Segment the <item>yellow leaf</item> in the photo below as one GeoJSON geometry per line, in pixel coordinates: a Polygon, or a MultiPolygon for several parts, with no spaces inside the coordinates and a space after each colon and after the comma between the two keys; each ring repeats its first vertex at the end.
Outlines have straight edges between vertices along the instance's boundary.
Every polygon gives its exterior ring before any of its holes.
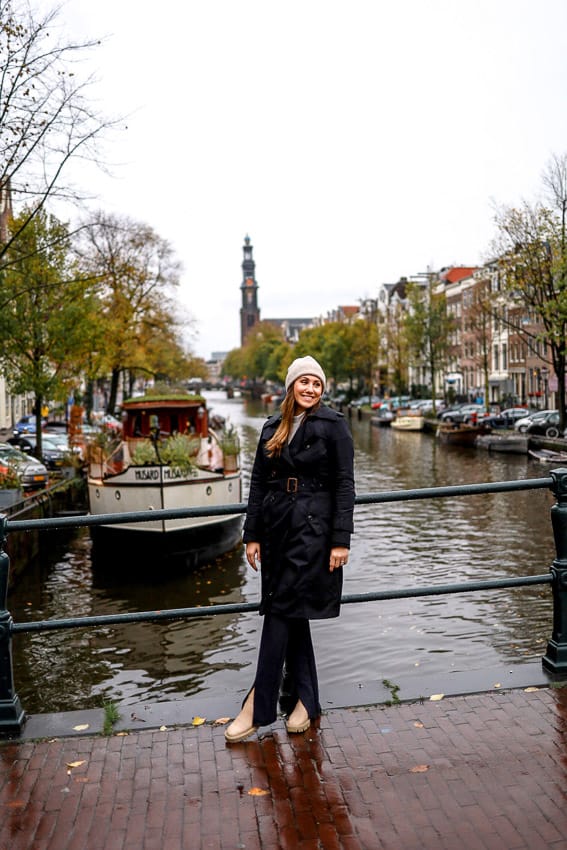
{"type": "Polygon", "coordinates": [[[167,726],[165,725],[163,725],[159,727],[159,731],[167,731],[167,726]]]}
{"type": "Polygon", "coordinates": [[[414,724],[415,727],[418,728],[424,728],[424,724],[422,722],[418,721],[417,720],[414,724]]]}
{"type": "Polygon", "coordinates": [[[430,701],[439,701],[443,699],[444,698],[444,694],[435,694],[430,696],[430,701]]]}
{"type": "Polygon", "coordinates": [[[501,688],[501,683],[497,682],[499,683],[495,683],[493,687],[496,688],[501,688]]]}
{"type": "Polygon", "coordinates": [[[539,688],[534,686],[531,686],[526,688],[525,687],[524,691],[529,693],[530,692],[535,692],[539,690],[539,688]]]}
{"type": "Polygon", "coordinates": [[[115,734],[116,737],[121,736],[127,736],[130,734],[126,731],[120,731],[115,734]]]}
{"type": "Polygon", "coordinates": [[[258,787],[252,787],[248,792],[249,795],[254,796],[262,796],[266,795],[270,792],[269,791],[258,787]]]}
{"type": "Polygon", "coordinates": [[[229,717],[222,717],[217,719],[213,722],[213,726],[224,725],[230,721],[232,719],[229,717]]]}
{"type": "Polygon", "coordinates": [[[410,769],[410,772],[415,773],[420,773],[427,772],[429,769],[429,765],[417,765],[410,769]]]}
{"type": "Polygon", "coordinates": [[[83,731],[89,728],[89,724],[80,724],[73,727],[74,732],[75,731],[83,731]]]}
{"type": "Polygon", "coordinates": [[[84,764],[86,760],[78,760],[80,761],[75,761],[70,763],[66,763],[66,766],[70,768],[75,768],[80,766],[84,764]]]}
{"type": "Polygon", "coordinates": [[[205,723],[206,722],[206,718],[205,718],[197,716],[193,717],[192,725],[195,726],[199,726],[205,723]]]}

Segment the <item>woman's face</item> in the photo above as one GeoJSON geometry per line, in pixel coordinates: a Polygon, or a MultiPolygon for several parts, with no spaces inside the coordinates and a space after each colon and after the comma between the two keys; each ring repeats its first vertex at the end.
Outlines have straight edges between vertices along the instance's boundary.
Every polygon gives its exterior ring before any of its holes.
{"type": "Polygon", "coordinates": [[[293,385],[294,404],[294,410],[295,414],[312,409],[320,400],[323,392],[323,385],[321,381],[318,377],[310,375],[303,375],[296,379],[293,385]]]}

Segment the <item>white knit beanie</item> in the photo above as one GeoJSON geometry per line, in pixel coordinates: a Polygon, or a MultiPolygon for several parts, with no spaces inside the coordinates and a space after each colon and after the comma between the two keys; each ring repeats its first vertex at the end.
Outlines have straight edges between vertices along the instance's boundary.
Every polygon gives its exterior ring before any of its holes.
{"type": "Polygon", "coordinates": [[[290,365],[287,372],[285,382],[285,389],[288,390],[295,380],[304,375],[312,375],[318,377],[321,381],[323,385],[323,391],[325,390],[326,382],[326,378],[323,370],[320,364],[311,356],[304,357],[295,359],[290,365]]]}

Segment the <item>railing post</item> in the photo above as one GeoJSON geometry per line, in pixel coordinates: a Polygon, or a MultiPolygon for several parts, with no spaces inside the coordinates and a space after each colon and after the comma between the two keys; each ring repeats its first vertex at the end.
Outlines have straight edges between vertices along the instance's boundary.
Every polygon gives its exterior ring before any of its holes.
{"type": "Polygon", "coordinates": [[[0,737],[7,737],[21,734],[24,722],[25,715],[18,696],[15,692],[12,672],[11,627],[12,619],[7,607],[7,597],[10,561],[5,549],[7,519],[6,515],[0,514],[0,737]]]}
{"type": "Polygon", "coordinates": [[[542,661],[543,667],[554,674],[563,676],[567,675],[567,468],[559,468],[550,472],[553,482],[552,491],[557,500],[551,509],[551,518],[556,550],[556,557],[551,565],[553,602],[553,632],[542,661]]]}

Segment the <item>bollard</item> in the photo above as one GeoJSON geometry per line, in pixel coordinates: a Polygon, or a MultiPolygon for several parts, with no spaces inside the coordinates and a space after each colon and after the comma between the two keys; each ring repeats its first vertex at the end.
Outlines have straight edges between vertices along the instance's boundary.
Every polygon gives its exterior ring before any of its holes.
{"type": "Polygon", "coordinates": [[[12,667],[11,630],[12,619],[7,607],[7,601],[9,570],[9,557],[5,550],[7,519],[6,515],[0,514],[0,737],[18,736],[22,730],[25,718],[25,714],[14,688],[12,667]]]}
{"type": "Polygon", "coordinates": [[[559,468],[550,472],[553,482],[552,491],[557,500],[551,509],[551,516],[556,552],[556,557],[551,565],[553,602],[553,632],[542,661],[543,667],[552,673],[561,676],[567,676],[567,468],[559,468]]]}

